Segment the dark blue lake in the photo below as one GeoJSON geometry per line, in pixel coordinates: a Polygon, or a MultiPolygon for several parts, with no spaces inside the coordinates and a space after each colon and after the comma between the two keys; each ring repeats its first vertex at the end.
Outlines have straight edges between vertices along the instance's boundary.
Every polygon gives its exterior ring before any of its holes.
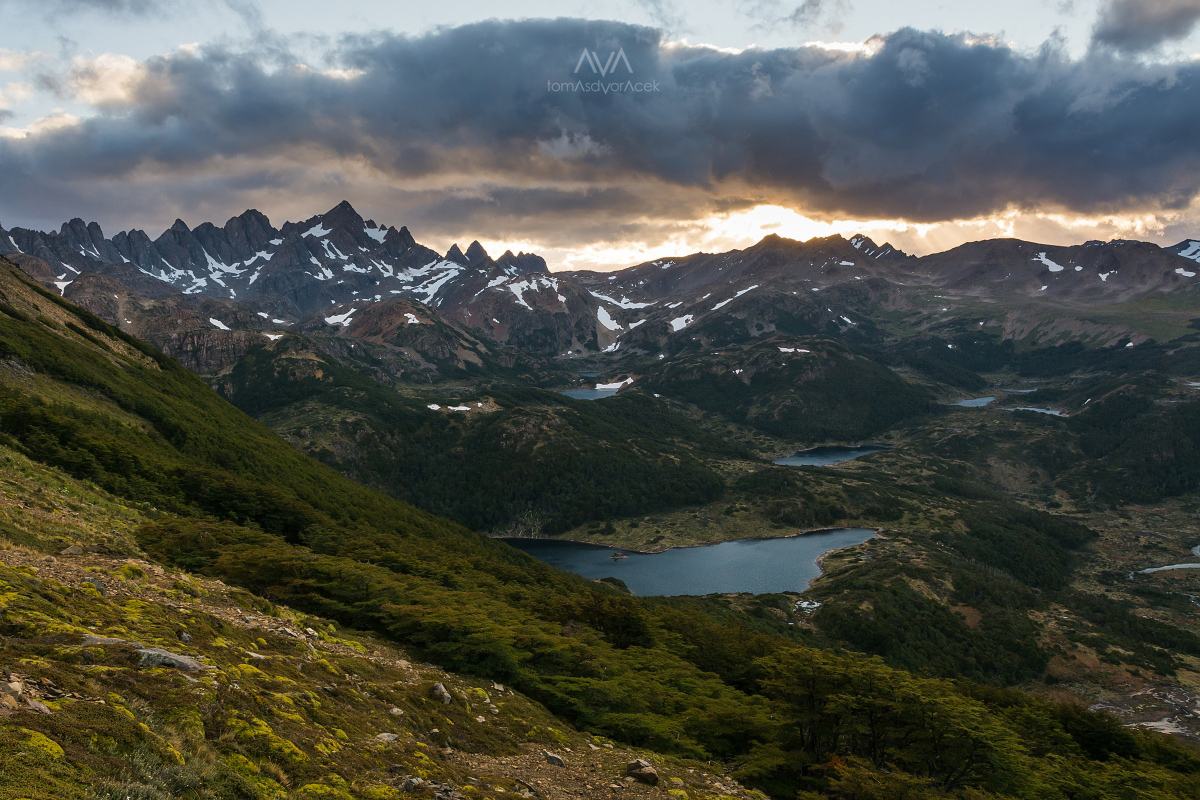
{"type": "Polygon", "coordinates": [[[865,455],[890,449],[888,446],[879,444],[865,444],[854,446],[821,446],[798,452],[790,456],[774,460],[774,464],[790,466],[827,466],[858,458],[865,455]]]}
{"type": "Polygon", "coordinates": [[[996,399],[994,396],[989,396],[985,397],[975,398],[960,401],[950,404],[954,406],[965,407],[982,407],[988,405],[996,399]]]}
{"type": "Polygon", "coordinates": [[[786,538],[732,541],[706,546],[675,548],[653,555],[589,544],[545,539],[504,539],[507,543],[547,563],[590,579],[613,577],[621,579],[634,594],[641,596],[665,596],[747,592],[758,594],[805,590],[820,573],[816,561],[824,553],[861,543],[875,536],[874,530],[853,528],[825,531],[786,538]],[[612,559],[613,554],[626,555],[624,559],[612,559]]]}
{"type": "Polygon", "coordinates": [[[591,400],[596,400],[614,396],[620,390],[616,389],[572,389],[570,390],[560,390],[559,393],[576,399],[591,400]]]}

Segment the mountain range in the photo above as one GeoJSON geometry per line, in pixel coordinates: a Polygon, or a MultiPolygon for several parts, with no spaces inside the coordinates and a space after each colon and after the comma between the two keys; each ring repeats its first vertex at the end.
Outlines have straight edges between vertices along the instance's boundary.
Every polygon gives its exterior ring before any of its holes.
{"type": "Polygon", "coordinates": [[[1196,291],[1200,241],[1187,240],[1169,248],[1127,239],[1056,247],[1003,238],[971,243],[919,258],[861,236],[792,241],[772,234],[747,249],[655,260],[610,273],[550,271],[540,255],[508,252],[493,259],[478,242],[441,254],[418,243],[409,231],[363,219],[347,201],[322,214],[275,228],[264,214],[251,209],[219,226],[207,222],[191,229],[181,219],[155,239],[136,229],[107,238],[98,224],[73,219],[56,232],[0,228],[0,255],[10,256],[34,277],[107,320],[149,340],[203,372],[216,372],[233,362],[252,344],[292,331],[388,345],[414,368],[448,360],[461,368],[519,360],[506,347],[539,357],[645,354],[757,337],[778,330],[794,333],[835,333],[885,324],[888,315],[914,313],[929,317],[979,312],[1013,340],[1035,335],[1084,339],[1099,344],[1145,341],[1152,334],[1119,320],[1095,321],[1086,311],[1196,291]],[[440,334],[416,333],[420,324],[433,324],[440,334]]]}

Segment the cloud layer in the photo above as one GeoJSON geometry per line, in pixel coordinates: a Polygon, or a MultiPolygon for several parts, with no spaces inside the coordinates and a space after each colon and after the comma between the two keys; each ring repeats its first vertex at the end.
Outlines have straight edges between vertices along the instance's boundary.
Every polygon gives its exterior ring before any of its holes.
{"type": "Polygon", "coordinates": [[[7,224],[44,224],[77,215],[156,226],[164,215],[218,216],[255,203],[311,210],[344,196],[397,222],[417,221],[439,234],[588,241],[665,232],[687,220],[764,203],[803,208],[810,216],[933,222],[974,218],[1013,209],[1051,209],[1085,216],[1185,210],[1200,189],[1200,64],[1148,65],[1097,52],[1075,61],[1051,47],[1027,54],[993,41],[905,29],[873,41],[860,53],[813,47],[732,52],[665,41],[656,29],[609,22],[562,19],[477,23],[417,37],[383,36],[343,38],[326,55],[322,66],[280,65],[280,53],[215,48],[182,51],[139,63],[111,56],[41,80],[93,108],[93,114],[0,137],[0,219],[7,224]],[[572,91],[558,85],[578,81],[649,83],[651,91],[572,91]],[[601,79],[586,63],[574,73],[584,47],[602,64],[620,48],[629,60],[601,79]]]}
{"type": "Polygon", "coordinates": [[[1179,40],[1188,36],[1200,20],[1200,0],[1106,0],[1100,11],[1100,16],[1093,33],[1093,42],[1129,53],[1143,52],[1156,48],[1169,41],[1179,40]]]}

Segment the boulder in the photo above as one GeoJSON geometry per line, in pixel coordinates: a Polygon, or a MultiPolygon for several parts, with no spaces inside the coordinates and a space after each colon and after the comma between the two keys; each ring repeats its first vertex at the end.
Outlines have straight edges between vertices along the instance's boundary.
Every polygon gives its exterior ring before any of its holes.
{"type": "Polygon", "coordinates": [[[60,555],[67,556],[71,556],[82,555],[84,552],[83,548],[77,545],[72,545],[60,551],[60,555]]]}
{"type": "Polygon", "coordinates": [[[25,699],[29,708],[34,711],[46,715],[50,715],[52,712],[50,708],[38,700],[31,697],[25,699]]]}
{"type": "Polygon", "coordinates": [[[442,682],[436,682],[431,689],[431,694],[432,698],[444,704],[449,704],[453,701],[453,697],[442,682]]]}
{"type": "Polygon", "coordinates": [[[559,767],[566,767],[567,765],[565,759],[558,755],[549,751],[543,751],[543,756],[548,764],[559,767]]]}
{"type": "Polygon", "coordinates": [[[139,667],[168,667],[182,670],[186,672],[196,672],[206,670],[211,668],[190,657],[178,654],[159,648],[142,648],[135,651],[139,659],[138,663],[139,667]]]}
{"type": "Polygon", "coordinates": [[[380,733],[375,736],[375,740],[382,742],[396,742],[400,737],[396,734],[388,732],[380,733]]]}
{"type": "Polygon", "coordinates": [[[132,642],[117,638],[96,636],[92,634],[85,634],[81,640],[81,645],[86,646],[114,646],[135,647],[142,646],[132,642]]]}
{"type": "Polygon", "coordinates": [[[653,786],[658,784],[659,778],[657,771],[649,762],[643,759],[637,759],[627,764],[627,775],[642,783],[653,786]]]}
{"type": "Polygon", "coordinates": [[[106,596],[107,594],[106,588],[104,584],[100,579],[93,577],[84,579],[83,583],[93,586],[101,596],[106,596]]]}

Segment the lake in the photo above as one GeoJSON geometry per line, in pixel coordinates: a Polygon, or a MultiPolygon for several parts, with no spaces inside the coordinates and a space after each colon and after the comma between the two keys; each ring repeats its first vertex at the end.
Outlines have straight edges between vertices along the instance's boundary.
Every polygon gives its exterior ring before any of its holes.
{"type": "Polygon", "coordinates": [[[619,389],[582,389],[560,390],[559,393],[576,399],[589,400],[598,400],[616,395],[619,389]]]}
{"type": "Polygon", "coordinates": [[[804,591],[820,573],[816,560],[825,553],[864,542],[876,535],[872,529],[852,528],[825,531],[787,538],[740,540],[705,546],[674,548],[661,553],[647,554],[590,544],[546,539],[504,539],[507,543],[553,566],[592,579],[615,577],[623,581],[634,594],[641,596],[667,596],[746,592],[757,594],[804,591]],[[611,559],[612,554],[627,555],[625,559],[611,559]]]}
{"type": "Polygon", "coordinates": [[[1014,407],[1007,410],[1016,411],[1026,411],[1050,415],[1060,417],[1065,417],[1066,415],[1060,411],[1052,409],[1037,407],[1014,407]]]}
{"type": "Polygon", "coordinates": [[[790,456],[784,457],[773,461],[776,465],[797,466],[828,466],[851,460],[865,455],[890,449],[888,445],[876,444],[865,444],[853,446],[821,446],[798,452],[790,456]]]}
{"type": "Polygon", "coordinates": [[[988,405],[996,399],[994,396],[986,396],[988,397],[983,397],[964,400],[950,404],[952,405],[962,407],[982,407],[988,405]]]}

